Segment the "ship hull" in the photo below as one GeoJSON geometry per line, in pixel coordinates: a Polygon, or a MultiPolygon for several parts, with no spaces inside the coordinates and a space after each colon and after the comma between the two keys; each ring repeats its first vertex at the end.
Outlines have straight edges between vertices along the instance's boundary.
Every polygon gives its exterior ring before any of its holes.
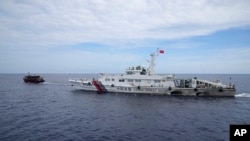
{"type": "Polygon", "coordinates": [[[28,75],[23,78],[23,79],[25,83],[41,83],[46,81],[41,77],[39,76],[34,76],[28,75]]]}
{"type": "MultiPolygon", "coordinates": [[[[131,88],[131,91],[128,90],[127,91],[125,87],[124,90],[108,89],[108,92],[121,93],[138,94],[158,95],[165,95],[182,96],[210,96],[227,97],[234,97],[236,92],[235,90],[231,89],[199,89],[195,90],[192,88],[172,88],[170,91],[169,88],[160,88],[162,87],[156,88],[142,87],[139,89],[136,87],[133,88],[131,88]]],[[[130,88],[126,88],[128,89],[130,88]]]]}
{"type": "MultiPolygon", "coordinates": [[[[131,87],[118,86],[104,85],[104,86],[106,90],[105,92],[112,93],[119,93],[136,94],[155,95],[164,95],[183,96],[209,96],[228,97],[234,97],[236,92],[236,90],[235,89],[231,89],[213,88],[185,88],[171,87],[165,88],[167,87],[145,87],[141,86],[139,87],[137,86],[131,87]]],[[[93,85],[89,85],[89,81],[88,83],[82,81],[76,80],[71,80],[70,82],[72,86],[74,86],[76,89],[86,91],[90,91],[99,92],[97,88],[93,85]]]]}

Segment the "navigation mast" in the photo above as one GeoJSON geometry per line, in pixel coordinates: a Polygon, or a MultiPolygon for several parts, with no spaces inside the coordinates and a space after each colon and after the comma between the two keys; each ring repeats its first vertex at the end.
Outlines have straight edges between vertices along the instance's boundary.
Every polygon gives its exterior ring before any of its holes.
{"type": "Polygon", "coordinates": [[[156,53],[154,52],[150,54],[151,58],[150,63],[148,70],[148,75],[154,75],[155,59],[157,55],[158,56],[159,49],[158,48],[156,53]]]}

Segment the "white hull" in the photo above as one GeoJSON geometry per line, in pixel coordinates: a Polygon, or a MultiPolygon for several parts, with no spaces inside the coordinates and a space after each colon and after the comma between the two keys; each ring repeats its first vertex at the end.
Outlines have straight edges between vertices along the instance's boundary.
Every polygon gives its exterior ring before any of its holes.
{"type": "MultiPolygon", "coordinates": [[[[235,96],[235,89],[231,89],[223,88],[225,89],[217,88],[184,88],[170,87],[172,88],[166,87],[142,87],[141,85],[139,89],[138,86],[131,87],[117,86],[104,85],[104,86],[106,89],[105,93],[106,92],[111,93],[118,93],[137,94],[157,95],[172,95],[179,96],[177,95],[184,96],[212,96],[227,97],[231,97],[235,96]]],[[[87,83],[83,81],[79,80],[70,80],[70,82],[75,88],[79,90],[88,91],[99,92],[97,88],[93,85],[86,85],[87,83]]],[[[88,83],[90,82],[92,81],[88,81],[88,83]]]]}
{"type": "Polygon", "coordinates": [[[80,80],[82,79],[78,80],[71,80],[73,79],[69,80],[72,86],[73,86],[77,89],[79,90],[90,91],[97,91],[96,87],[87,85],[84,85],[84,81],[80,80]]]}

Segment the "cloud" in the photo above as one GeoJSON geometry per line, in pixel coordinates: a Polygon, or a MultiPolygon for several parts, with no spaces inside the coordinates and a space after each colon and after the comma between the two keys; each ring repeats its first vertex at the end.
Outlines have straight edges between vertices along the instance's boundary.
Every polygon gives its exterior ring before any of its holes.
{"type": "MultiPolygon", "coordinates": [[[[206,43],[207,40],[193,40],[193,36],[206,36],[216,32],[233,28],[240,29],[250,27],[250,1],[246,0],[229,0],[225,1],[209,0],[123,0],[56,0],[50,1],[38,0],[34,1],[30,0],[22,0],[22,1],[10,0],[0,2],[0,56],[1,72],[24,72],[33,70],[47,72],[94,72],[92,70],[108,72],[121,72],[125,67],[142,63],[148,58],[148,53],[152,51],[152,48],[162,48],[173,55],[168,55],[158,62],[160,70],[167,72],[193,72],[195,66],[199,65],[198,73],[205,69],[208,72],[222,72],[219,66],[223,64],[229,70],[234,70],[231,72],[246,72],[239,69],[249,70],[249,54],[241,55],[248,51],[244,48],[249,48],[246,41],[242,44],[235,44],[238,48],[240,45],[243,52],[241,52],[232,46],[228,47],[221,47],[220,54],[212,49],[210,53],[208,51],[211,44],[206,43]],[[219,60],[221,61],[216,70],[208,66],[213,64],[219,60]],[[200,48],[206,50],[201,53],[200,48]],[[232,50],[223,50],[229,48],[232,50]],[[227,60],[233,60],[228,63],[227,60]],[[184,52],[191,49],[192,51],[184,52]],[[170,66],[167,65],[173,62],[170,66]]],[[[216,48],[222,46],[216,44],[216,48]]],[[[207,41],[212,41],[217,42],[213,39],[207,41]]]]}
{"type": "Polygon", "coordinates": [[[250,13],[249,9],[250,3],[248,0],[241,0],[235,1],[231,0],[225,1],[198,0],[188,1],[183,0],[177,1],[169,1],[155,0],[151,1],[141,0],[133,1],[135,0],[112,0],[108,1],[104,0],[81,0],[64,1],[60,0],[48,1],[39,0],[33,1],[18,1],[10,0],[0,2],[0,30],[1,28],[0,40],[1,44],[8,44],[12,42],[25,46],[52,46],[64,44],[73,44],[85,42],[90,42],[113,43],[116,41],[120,43],[125,43],[138,40],[157,39],[173,39],[189,37],[201,35],[206,35],[221,30],[244,26],[249,26],[250,22],[250,13]]]}
{"type": "Polygon", "coordinates": [[[195,52],[191,53],[187,51],[183,51],[182,53],[178,53],[168,54],[164,56],[159,56],[158,65],[155,67],[163,73],[167,73],[165,72],[172,73],[219,73],[217,74],[224,73],[244,73],[248,74],[250,69],[250,48],[248,47],[242,47],[238,48],[227,48],[215,50],[205,50],[202,52],[195,52]]]}
{"type": "Polygon", "coordinates": [[[123,73],[125,69],[131,65],[136,65],[146,62],[146,58],[144,58],[138,55],[124,52],[113,52],[100,50],[92,51],[87,51],[75,49],[67,50],[40,49],[38,50],[34,48],[27,51],[14,51],[12,52],[8,50],[3,53],[0,52],[0,62],[1,66],[0,72],[17,73],[35,72],[60,73],[99,73],[101,72],[106,73],[110,72],[115,73],[119,73],[117,72],[123,73]]]}

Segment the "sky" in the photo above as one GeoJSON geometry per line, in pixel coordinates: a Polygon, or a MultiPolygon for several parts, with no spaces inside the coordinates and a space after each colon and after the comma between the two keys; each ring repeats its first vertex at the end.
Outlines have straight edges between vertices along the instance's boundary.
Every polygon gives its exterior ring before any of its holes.
{"type": "Polygon", "coordinates": [[[131,66],[142,65],[148,67],[149,54],[156,51],[158,48],[164,50],[164,54],[157,55],[155,70],[156,73],[210,73],[214,74],[223,73],[250,73],[250,0],[203,0],[54,0],[50,1],[42,0],[0,0],[0,73],[25,73],[29,72],[36,73],[123,73],[125,69],[131,66]]]}

